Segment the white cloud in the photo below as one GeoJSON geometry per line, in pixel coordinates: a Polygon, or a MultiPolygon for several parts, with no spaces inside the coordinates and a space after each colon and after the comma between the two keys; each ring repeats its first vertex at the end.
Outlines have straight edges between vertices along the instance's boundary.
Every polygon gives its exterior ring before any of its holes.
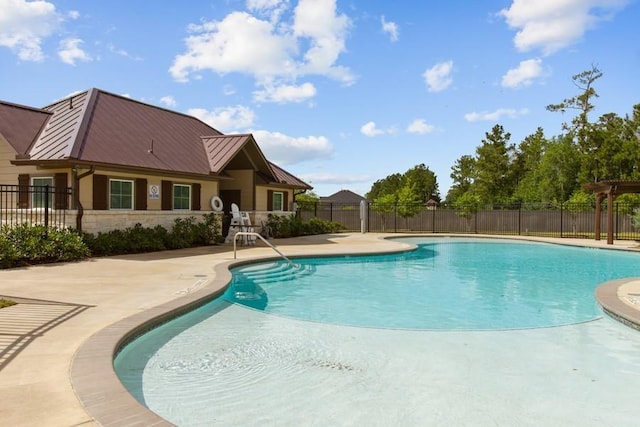
{"type": "Polygon", "coordinates": [[[524,108],[519,110],[513,109],[500,108],[492,112],[474,112],[465,114],[465,118],[468,122],[487,121],[496,121],[501,119],[502,117],[515,118],[529,113],[528,109],[524,108]]]}
{"type": "MultiPolygon", "coordinates": [[[[184,82],[197,77],[201,72],[210,71],[221,74],[238,72],[253,76],[260,87],[278,81],[280,86],[296,87],[295,81],[301,76],[308,75],[326,76],[350,85],[355,79],[350,70],[335,64],[346,48],[345,42],[351,22],[346,15],[337,13],[335,0],[299,0],[289,21],[282,20],[280,12],[266,21],[248,12],[234,11],[219,21],[211,21],[189,26],[190,34],[185,40],[186,51],[176,56],[169,70],[175,80],[184,82]]],[[[248,9],[254,12],[281,11],[289,5],[289,1],[251,0],[247,2],[248,9]]],[[[299,85],[306,90],[310,86],[299,85]]],[[[295,102],[299,97],[292,97],[295,102]]]]}
{"type": "Polygon", "coordinates": [[[268,159],[273,162],[279,165],[286,165],[311,160],[325,159],[330,157],[333,152],[333,146],[326,137],[322,136],[293,137],[277,132],[272,132],[261,130],[252,132],[258,144],[268,159]]]}
{"type": "Polygon", "coordinates": [[[289,7],[289,0],[246,0],[246,6],[248,10],[260,14],[269,16],[271,21],[274,22],[278,21],[280,17],[289,7]]]}
{"type": "Polygon", "coordinates": [[[70,19],[75,20],[79,19],[80,15],[81,14],[77,11],[71,11],[67,13],[67,15],[70,19]]]}
{"type": "Polygon", "coordinates": [[[177,103],[174,97],[169,95],[161,98],[160,97],[160,102],[166,106],[172,108],[177,106],[177,103]]]}
{"type": "Polygon", "coordinates": [[[435,126],[426,123],[424,119],[415,119],[407,128],[407,132],[411,133],[420,134],[427,134],[432,132],[435,130],[435,126]]]}
{"type": "Polygon", "coordinates": [[[346,50],[345,42],[351,23],[350,19],[344,14],[338,16],[336,8],[336,0],[300,0],[294,12],[293,34],[298,38],[307,39],[310,47],[304,54],[304,60],[298,71],[303,74],[310,74],[325,75],[347,84],[353,83],[354,78],[348,68],[333,65],[341,54],[346,50]]]}
{"type": "Polygon", "coordinates": [[[295,38],[277,34],[274,25],[267,21],[260,20],[245,12],[233,12],[220,21],[205,22],[201,25],[191,25],[190,30],[193,34],[186,39],[187,53],[176,56],[169,71],[177,81],[188,81],[191,73],[206,70],[210,70],[221,74],[235,72],[251,74],[260,80],[282,74],[295,74],[295,65],[291,59],[291,54],[297,49],[295,38]]]}
{"type": "Polygon", "coordinates": [[[130,54],[126,51],[122,49],[117,48],[112,44],[110,43],[106,46],[109,51],[109,52],[122,56],[126,58],[129,58],[135,61],[142,61],[142,58],[138,56],[134,56],[130,54]]]}
{"type": "Polygon", "coordinates": [[[0,12],[0,46],[8,47],[17,54],[20,59],[26,61],[41,61],[44,57],[41,46],[44,39],[52,35],[62,21],[62,17],[56,12],[54,4],[46,1],[3,0],[0,12]]]}
{"type": "Polygon", "coordinates": [[[616,12],[627,4],[629,0],[550,0],[544,1],[522,0],[514,0],[508,9],[502,9],[498,14],[505,19],[510,28],[518,30],[513,40],[516,48],[521,51],[528,51],[534,49],[539,49],[546,55],[553,53],[574,44],[584,36],[585,32],[591,29],[602,20],[610,19],[616,12]]]}
{"type": "Polygon", "coordinates": [[[392,42],[394,42],[398,41],[398,37],[399,37],[397,24],[394,22],[388,22],[386,21],[384,16],[381,17],[382,30],[384,33],[388,33],[392,42]]]}
{"type": "Polygon", "coordinates": [[[220,108],[210,111],[205,109],[197,108],[188,109],[186,113],[199,119],[222,132],[231,132],[239,129],[243,130],[252,126],[255,119],[255,114],[250,108],[238,105],[224,108],[220,108]]]}
{"type": "Polygon", "coordinates": [[[449,60],[450,61],[438,63],[424,72],[423,76],[428,87],[428,92],[438,92],[444,90],[450,86],[453,81],[451,74],[453,70],[453,61],[449,60]]]}
{"type": "Polygon", "coordinates": [[[305,182],[312,184],[329,184],[344,185],[360,183],[366,183],[371,181],[372,177],[368,175],[347,175],[343,174],[321,173],[310,173],[308,174],[301,174],[297,176],[305,182]]]}
{"type": "Polygon", "coordinates": [[[502,78],[502,87],[517,88],[523,86],[528,86],[532,84],[533,80],[543,75],[542,60],[538,58],[539,59],[532,59],[521,61],[518,67],[513,69],[508,70],[506,74],[502,78]]]}
{"type": "Polygon", "coordinates": [[[310,83],[305,83],[299,86],[293,85],[285,85],[277,86],[265,85],[264,90],[254,91],[254,100],[258,102],[274,102],[279,103],[294,102],[299,103],[314,97],[316,94],[316,89],[314,85],[310,83]]]}
{"type": "Polygon", "coordinates": [[[384,134],[393,134],[396,130],[392,128],[385,130],[377,128],[375,121],[369,121],[361,127],[360,132],[366,136],[372,137],[384,134]]]}
{"type": "Polygon", "coordinates": [[[80,39],[76,38],[69,38],[61,41],[59,47],[58,51],[58,55],[63,62],[72,65],[76,65],[76,61],[83,61],[85,62],[90,61],[93,59],[79,46],[84,42],[80,39]]]}

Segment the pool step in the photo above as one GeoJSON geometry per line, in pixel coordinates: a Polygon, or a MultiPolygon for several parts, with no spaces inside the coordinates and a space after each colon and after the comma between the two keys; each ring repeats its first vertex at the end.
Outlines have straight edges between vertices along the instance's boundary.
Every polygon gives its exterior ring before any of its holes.
{"type": "Polygon", "coordinates": [[[283,264],[271,264],[265,268],[248,271],[235,272],[239,281],[249,281],[258,284],[262,284],[289,281],[294,280],[302,276],[310,274],[315,271],[315,267],[312,266],[283,264]]]}

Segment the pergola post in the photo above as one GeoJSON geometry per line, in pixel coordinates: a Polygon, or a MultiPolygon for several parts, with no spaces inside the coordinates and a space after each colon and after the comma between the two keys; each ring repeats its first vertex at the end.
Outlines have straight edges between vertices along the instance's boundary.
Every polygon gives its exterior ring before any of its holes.
{"type": "Polygon", "coordinates": [[[625,180],[606,180],[583,185],[583,188],[594,192],[596,196],[596,206],[595,231],[595,240],[600,240],[601,224],[601,203],[606,193],[607,196],[607,244],[613,244],[614,236],[614,212],[613,203],[616,196],[629,193],[640,193],[640,180],[629,181],[625,180]]]}
{"type": "Polygon", "coordinates": [[[600,239],[601,241],[601,205],[603,197],[603,193],[597,193],[596,195],[595,218],[595,240],[599,241],[600,239]]]}

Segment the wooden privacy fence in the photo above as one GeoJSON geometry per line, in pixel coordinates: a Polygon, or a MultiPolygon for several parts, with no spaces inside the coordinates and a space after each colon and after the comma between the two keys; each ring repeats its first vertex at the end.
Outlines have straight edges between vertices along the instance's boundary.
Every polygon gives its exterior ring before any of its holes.
{"type": "MultiPolygon", "coordinates": [[[[565,203],[558,205],[541,204],[491,205],[484,204],[429,207],[422,205],[405,205],[401,204],[383,205],[367,202],[365,213],[365,230],[369,232],[418,233],[459,233],[544,236],[553,237],[595,238],[595,206],[590,204],[565,203]]],[[[298,206],[298,215],[305,220],[315,217],[336,222],[342,225],[349,231],[361,231],[360,204],[321,203],[303,203],[298,206]]],[[[621,203],[614,203],[614,239],[631,240],[640,239],[640,228],[634,227],[634,215],[640,211],[640,205],[621,203]]],[[[602,236],[606,238],[606,209],[603,210],[601,221],[603,225],[602,236]]]]}
{"type": "Polygon", "coordinates": [[[49,227],[65,228],[66,224],[66,218],[72,194],[71,188],[60,188],[51,186],[7,185],[0,185],[0,225],[13,226],[25,224],[32,225],[40,224],[49,227]]]}

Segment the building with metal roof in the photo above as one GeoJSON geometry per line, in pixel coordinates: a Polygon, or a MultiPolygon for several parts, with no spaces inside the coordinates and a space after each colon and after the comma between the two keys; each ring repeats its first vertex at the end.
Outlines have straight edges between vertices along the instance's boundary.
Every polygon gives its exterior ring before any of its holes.
{"type": "MultiPolygon", "coordinates": [[[[77,211],[77,228],[87,230],[118,228],[151,221],[165,225],[180,216],[219,209],[236,202],[242,210],[257,212],[275,211],[290,212],[296,192],[312,189],[309,185],[268,160],[252,134],[226,135],[195,117],[94,88],[64,98],[43,108],[36,108],[0,101],[0,184],[27,186],[46,183],[58,187],[71,187],[73,196],[60,207],[77,211]]],[[[23,197],[20,204],[30,203],[23,197]]]]}

